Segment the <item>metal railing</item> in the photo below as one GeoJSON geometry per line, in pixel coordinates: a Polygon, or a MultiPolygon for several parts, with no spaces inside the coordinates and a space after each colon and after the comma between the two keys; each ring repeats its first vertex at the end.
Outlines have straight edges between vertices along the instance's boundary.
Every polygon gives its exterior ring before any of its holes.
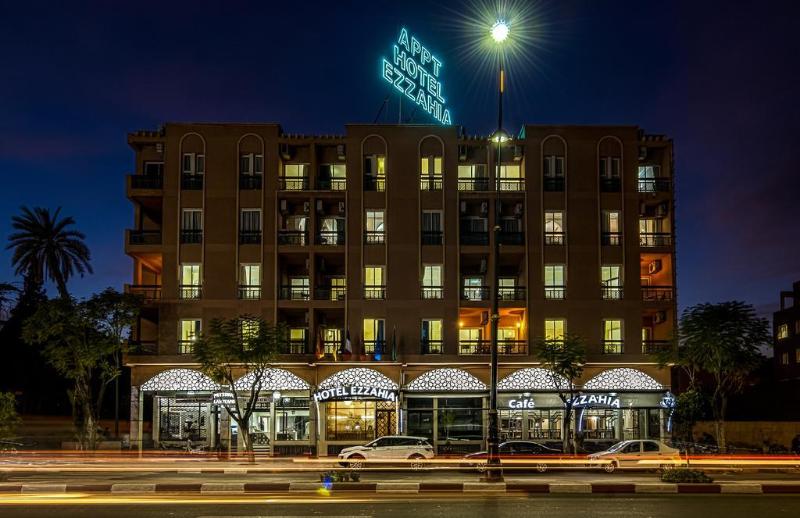
{"type": "Polygon", "coordinates": [[[662,352],[669,351],[672,347],[672,343],[668,340],[644,340],[642,343],[642,354],[658,354],[662,352]]]}
{"type": "Polygon", "coordinates": [[[162,295],[161,285],[126,285],[125,290],[128,293],[140,296],[144,301],[149,302],[160,300],[162,295]]]}
{"type": "Polygon", "coordinates": [[[136,189],[163,189],[163,175],[154,175],[142,174],[140,175],[130,175],[131,188],[136,189]]]}
{"type": "Polygon", "coordinates": [[[488,286],[463,286],[461,290],[461,299],[467,301],[485,301],[489,300],[490,294],[490,290],[488,286]]]}
{"type": "Polygon", "coordinates": [[[623,288],[620,286],[602,286],[601,291],[602,299],[607,300],[619,300],[623,298],[623,288]]]}
{"type": "Polygon", "coordinates": [[[154,340],[130,340],[128,343],[128,354],[135,355],[158,355],[158,342],[154,340]]]}
{"type": "Polygon", "coordinates": [[[364,285],[364,299],[376,300],[380,300],[385,299],[386,291],[386,285],[364,285]]]}
{"type": "Polygon", "coordinates": [[[489,244],[489,232],[462,231],[460,234],[460,244],[464,246],[484,246],[489,244]]]}
{"type": "Polygon", "coordinates": [[[257,190],[262,188],[263,182],[263,174],[240,174],[239,179],[239,188],[242,190],[257,190]]]}
{"type": "Polygon", "coordinates": [[[261,285],[238,285],[238,298],[244,300],[257,300],[261,298],[261,285]]]}
{"type": "Polygon", "coordinates": [[[638,179],[638,192],[670,192],[672,183],[670,178],[650,178],[648,179],[638,179]]]}
{"type": "Polygon", "coordinates": [[[261,242],[262,235],[261,231],[239,231],[239,244],[260,244],[261,242]]]}
{"type": "Polygon", "coordinates": [[[614,178],[600,177],[600,192],[620,192],[621,188],[621,182],[620,178],[614,178]]]}
{"type": "MultiPolygon", "coordinates": [[[[459,355],[487,355],[491,353],[491,340],[459,340],[459,355]]],[[[526,340],[498,340],[498,354],[507,355],[523,355],[528,354],[528,345],[526,340]]]]}
{"type": "Polygon", "coordinates": [[[181,180],[181,190],[203,190],[203,182],[204,174],[190,174],[182,173],[181,180]]]}
{"type": "Polygon", "coordinates": [[[668,247],[672,245],[672,235],[669,233],[640,233],[639,240],[641,247],[668,247]]]}
{"type": "Polygon", "coordinates": [[[317,178],[317,186],[318,190],[323,190],[342,191],[346,190],[347,186],[347,180],[344,178],[335,178],[325,179],[317,178]]]}
{"type": "Polygon", "coordinates": [[[291,340],[283,346],[282,354],[301,355],[307,353],[307,341],[304,337],[304,339],[297,339],[291,340]]]}
{"type": "Polygon", "coordinates": [[[202,243],[203,237],[203,233],[202,229],[184,229],[180,231],[180,242],[184,244],[197,244],[202,243]]]}
{"type": "Polygon", "coordinates": [[[564,245],[565,241],[565,232],[545,232],[544,237],[544,245],[564,245]]]}
{"type": "Polygon", "coordinates": [[[524,178],[500,178],[499,183],[499,191],[516,191],[518,192],[525,191],[525,182],[524,178]]]}
{"type": "Polygon", "coordinates": [[[325,287],[316,287],[314,295],[315,300],[343,301],[346,297],[346,287],[342,286],[329,286],[325,287]]]}
{"type": "Polygon", "coordinates": [[[421,245],[441,245],[443,242],[443,231],[421,231],[421,245]]]}
{"type": "Polygon", "coordinates": [[[566,293],[566,286],[558,286],[553,285],[549,286],[544,286],[544,294],[546,299],[552,299],[556,300],[561,299],[565,299],[566,293]]]}
{"type": "Polygon", "coordinates": [[[196,299],[200,299],[202,296],[202,286],[198,285],[179,285],[179,298],[189,300],[196,299]]]}
{"type": "Polygon", "coordinates": [[[309,190],[309,177],[278,177],[278,190],[295,191],[309,190]]]}
{"type": "Polygon", "coordinates": [[[432,340],[421,340],[421,353],[425,355],[430,354],[442,354],[443,350],[443,340],[432,340]]]}
{"type": "Polygon", "coordinates": [[[603,354],[622,354],[624,351],[624,344],[622,340],[603,340],[602,344],[603,346],[603,354]]]}
{"type": "Polygon", "coordinates": [[[562,177],[543,177],[543,190],[546,192],[563,192],[565,189],[565,179],[562,177]]]}
{"type": "Polygon", "coordinates": [[[336,230],[332,231],[326,230],[322,230],[317,233],[317,238],[316,243],[319,245],[345,245],[345,230],[336,230]]]}
{"type": "Polygon", "coordinates": [[[370,341],[364,341],[363,344],[365,354],[383,354],[387,352],[386,347],[386,340],[372,340],[370,341]]]}
{"type": "Polygon", "coordinates": [[[429,300],[444,299],[443,295],[444,291],[442,286],[423,286],[421,289],[421,298],[425,300],[429,300]]]}
{"type": "Polygon", "coordinates": [[[507,245],[523,245],[525,240],[524,236],[524,232],[518,231],[501,231],[499,235],[499,240],[500,244],[507,245]]]}
{"type": "Polygon", "coordinates": [[[307,232],[300,230],[278,230],[278,245],[284,245],[305,246],[307,241],[307,232]]]}
{"type": "Polygon", "coordinates": [[[498,353],[504,355],[528,355],[528,344],[526,340],[498,340],[498,353]]]}
{"type": "Polygon", "coordinates": [[[622,236],[622,232],[601,232],[601,244],[605,246],[618,246],[621,244],[622,236]]]}
{"type": "Polygon", "coordinates": [[[342,348],[342,342],[339,340],[323,340],[323,351],[325,355],[333,355],[339,352],[342,348]]]}
{"type": "Polygon", "coordinates": [[[489,191],[489,178],[471,178],[465,179],[460,177],[457,182],[458,190],[461,191],[489,191]]]}
{"type": "Polygon", "coordinates": [[[279,300],[306,301],[310,300],[310,286],[299,286],[286,285],[280,286],[279,293],[279,300]]]}
{"type": "Polygon", "coordinates": [[[188,355],[193,354],[195,340],[178,340],[178,354],[183,355],[188,355]]]}
{"type": "Polygon", "coordinates": [[[420,175],[420,190],[425,191],[441,191],[443,188],[443,176],[439,175],[420,175]]]}
{"type": "Polygon", "coordinates": [[[647,302],[668,301],[673,301],[673,286],[642,286],[642,300],[647,302]]]}
{"type": "Polygon", "coordinates": [[[128,235],[128,242],[132,245],[154,245],[161,244],[162,240],[162,234],[160,230],[129,230],[128,235]]]}
{"type": "Polygon", "coordinates": [[[382,192],[385,191],[385,177],[381,177],[371,176],[368,175],[364,177],[364,191],[382,192]]]}
{"type": "Polygon", "coordinates": [[[526,288],[521,286],[510,287],[506,286],[499,286],[498,289],[498,300],[503,301],[521,301],[526,299],[526,288]]]}
{"type": "Polygon", "coordinates": [[[364,231],[364,244],[381,244],[385,243],[385,231],[364,231]]]}

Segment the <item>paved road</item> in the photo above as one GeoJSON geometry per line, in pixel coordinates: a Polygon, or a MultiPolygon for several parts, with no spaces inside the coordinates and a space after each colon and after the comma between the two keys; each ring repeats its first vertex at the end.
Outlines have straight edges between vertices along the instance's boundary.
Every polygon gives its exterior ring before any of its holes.
{"type": "Polygon", "coordinates": [[[665,518],[705,516],[722,516],[726,518],[779,517],[797,516],[800,497],[776,496],[666,496],[662,497],[640,496],[607,498],[594,496],[470,497],[461,495],[456,498],[430,497],[376,499],[332,499],[323,502],[321,498],[253,500],[247,502],[217,499],[200,502],[198,498],[184,502],[165,499],[158,503],[103,503],[102,499],[90,502],[73,501],[56,505],[32,499],[27,504],[0,506],[0,514],[4,517],[47,518],[86,517],[142,518],[169,517],[180,518],[261,517],[332,517],[395,518],[412,516],[416,518],[495,517],[531,518],[545,516],[552,518],[583,516],[618,518],[619,516],[665,518]]]}

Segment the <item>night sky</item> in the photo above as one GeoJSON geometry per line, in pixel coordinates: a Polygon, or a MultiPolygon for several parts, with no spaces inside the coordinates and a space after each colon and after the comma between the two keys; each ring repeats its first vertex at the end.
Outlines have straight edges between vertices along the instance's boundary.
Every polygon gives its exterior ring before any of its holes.
{"type": "MultiPolygon", "coordinates": [[[[492,70],[466,55],[465,13],[475,12],[476,0],[465,4],[406,1],[246,2],[196,2],[173,2],[4,2],[0,8],[0,236],[10,234],[10,219],[22,204],[58,208],[75,217],[93,253],[94,275],[72,281],[69,288],[79,296],[130,281],[131,261],[123,254],[123,229],[133,224],[133,208],[125,197],[124,176],[132,171],[133,153],[126,144],[127,131],[154,128],[166,121],[280,122],[287,133],[341,133],[347,122],[372,122],[390,88],[379,77],[378,64],[404,25],[442,58],[444,90],[454,121],[472,134],[492,131],[495,119],[492,70]]],[[[800,125],[797,21],[800,2],[670,2],[553,0],[534,3],[527,30],[533,35],[526,58],[510,64],[506,128],[516,130],[524,123],[593,124],[637,124],[650,133],[670,135],[675,141],[679,299],[681,307],[704,301],[744,299],[766,312],[776,305],[779,291],[800,278],[800,179],[797,154],[800,125]]],[[[1,251],[0,282],[13,280],[9,252],[1,251]]],[[[419,113],[414,122],[430,122],[419,113]]]]}

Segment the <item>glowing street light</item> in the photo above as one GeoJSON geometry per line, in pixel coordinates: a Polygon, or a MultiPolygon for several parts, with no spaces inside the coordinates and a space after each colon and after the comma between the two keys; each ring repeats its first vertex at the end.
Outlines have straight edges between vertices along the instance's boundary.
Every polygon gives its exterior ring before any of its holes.
{"type": "Polygon", "coordinates": [[[491,35],[493,39],[496,43],[502,43],[508,38],[509,34],[509,26],[506,22],[502,20],[497,20],[491,29],[491,35]]]}

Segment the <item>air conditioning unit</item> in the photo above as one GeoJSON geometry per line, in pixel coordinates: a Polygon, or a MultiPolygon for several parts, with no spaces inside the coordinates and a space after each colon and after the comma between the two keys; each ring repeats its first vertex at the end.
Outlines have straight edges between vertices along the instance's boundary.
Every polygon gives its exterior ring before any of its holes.
{"type": "Polygon", "coordinates": [[[467,205],[465,201],[461,201],[460,204],[460,211],[462,214],[466,213],[467,209],[467,205]]]}
{"type": "Polygon", "coordinates": [[[338,211],[340,214],[344,214],[345,212],[345,203],[344,201],[340,201],[338,204],[338,211]]]}
{"type": "Polygon", "coordinates": [[[324,204],[322,200],[317,200],[316,203],[316,209],[317,213],[322,214],[324,213],[324,204]]]}
{"type": "Polygon", "coordinates": [[[287,160],[291,159],[290,147],[289,144],[285,143],[281,143],[279,147],[279,152],[281,157],[285,160],[287,160]]]}
{"type": "Polygon", "coordinates": [[[481,274],[485,274],[487,270],[487,260],[485,259],[481,259],[479,270],[479,271],[481,274]]]}
{"type": "Polygon", "coordinates": [[[346,159],[346,155],[345,151],[346,149],[344,144],[338,144],[336,148],[337,150],[337,156],[339,160],[344,160],[346,159]]]}
{"type": "Polygon", "coordinates": [[[664,323],[666,320],[666,311],[661,310],[656,312],[654,317],[652,321],[656,324],[664,323]]]}
{"type": "Polygon", "coordinates": [[[523,150],[522,146],[515,145],[513,148],[513,157],[514,161],[521,161],[521,160],[523,156],[523,150]]]}
{"type": "Polygon", "coordinates": [[[666,203],[662,203],[658,205],[657,205],[655,209],[655,216],[658,217],[663,217],[667,215],[668,211],[668,204],[666,203]]]}
{"type": "Polygon", "coordinates": [[[466,161],[468,157],[468,149],[466,145],[459,145],[458,148],[458,156],[460,161],[466,161]]]}
{"type": "Polygon", "coordinates": [[[306,201],[304,204],[303,209],[306,214],[310,213],[311,205],[310,207],[310,202],[306,201]]]}
{"type": "Polygon", "coordinates": [[[482,214],[488,214],[488,202],[485,202],[485,201],[481,203],[481,209],[480,209],[482,214]]]}
{"type": "Polygon", "coordinates": [[[284,200],[280,200],[280,206],[279,204],[280,209],[279,209],[281,213],[287,213],[288,211],[288,204],[287,200],[283,199],[284,200]]]}
{"type": "Polygon", "coordinates": [[[661,271],[662,267],[662,261],[659,259],[658,259],[651,261],[648,265],[648,273],[651,274],[655,274],[661,271]]]}
{"type": "Polygon", "coordinates": [[[639,154],[638,156],[639,160],[646,160],[648,155],[648,148],[645,146],[640,146],[639,149],[639,154]]]}
{"type": "Polygon", "coordinates": [[[159,142],[155,145],[156,152],[160,154],[163,153],[163,143],[159,142]]]}
{"type": "Polygon", "coordinates": [[[523,211],[523,204],[521,203],[517,203],[514,208],[514,214],[520,216],[518,215],[522,215],[523,211]]]}

